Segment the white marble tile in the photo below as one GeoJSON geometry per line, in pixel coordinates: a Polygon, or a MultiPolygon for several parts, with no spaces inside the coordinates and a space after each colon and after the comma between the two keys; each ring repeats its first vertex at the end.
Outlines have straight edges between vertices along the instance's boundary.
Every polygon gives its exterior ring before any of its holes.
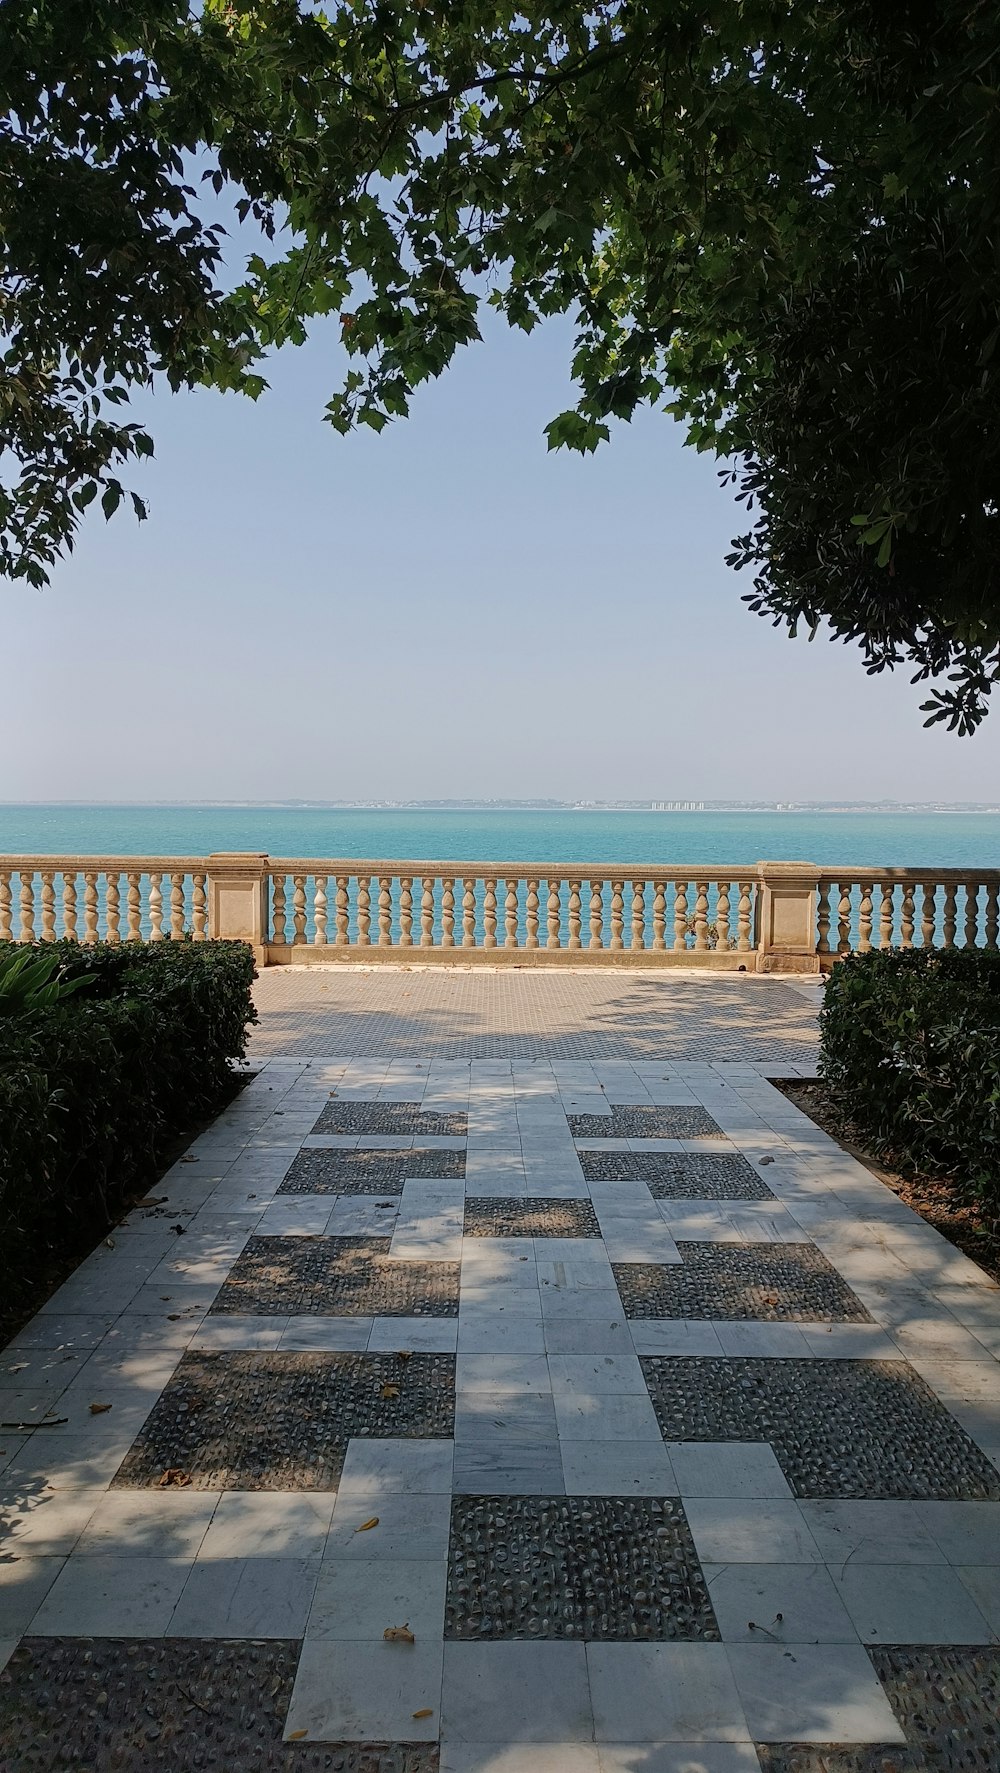
{"type": "Polygon", "coordinates": [[[578,1644],[545,1642],[446,1643],[441,1711],[441,1740],[454,1744],[464,1742],[509,1744],[513,1726],[520,1741],[536,1743],[593,1743],[594,1727],[584,1647],[578,1644]],[[516,1704],[516,1718],[512,1716],[512,1704],[516,1704]]]}
{"type": "Polygon", "coordinates": [[[613,1440],[573,1440],[563,1437],[559,1443],[565,1489],[568,1495],[603,1495],[616,1496],[637,1495],[664,1497],[677,1495],[677,1486],[669,1456],[662,1442],[613,1440]]]}
{"type": "Polygon", "coordinates": [[[234,1560],[303,1559],[322,1555],[334,1506],[335,1494],[326,1492],[252,1492],[230,1491],[220,1495],[208,1528],[197,1552],[198,1561],[234,1560]]]}
{"type": "Polygon", "coordinates": [[[757,1741],[772,1742],[901,1744],[906,1740],[862,1645],[798,1645],[792,1656],[783,1645],[729,1645],[726,1650],[746,1714],[750,1736],[757,1741]]]}
{"type": "Polygon", "coordinates": [[[377,1560],[326,1558],[320,1566],[306,1634],[309,1639],[383,1641],[385,1630],[407,1626],[419,1643],[443,1638],[447,1568],[444,1557],[436,1560],[419,1559],[377,1560]]]}
{"type": "Polygon", "coordinates": [[[685,1509],[699,1556],[703,1562],[780,1563],[818,1563],[823,1561],[796,1502],[783,1500],[687,1498],[685,1509]]]}
{"type": "Polygon", "coordinates": [[[30,1624],[33,1635],[88,1637],[156,1637],[164,1635],[191,1568],[190,1559],[103,1554],[86,1557],[78,1553],[67,1560],[30,1624]]]}
{"type": "Polygon", "coordinates": [[[668,1444],[667,1449],[680,1493],[683,1497],[720,1498],[791,1499],[792,1493],[770,1445],[766,1443],[737,1442],[732,1443],[685,1442],[668,1444]]]}
{"type": "Polygon", "coordinates": [[[747,1741],[750,1735],[724,1646],[717,1644],[587,1644],[587,1653],[597,1742],[646,1741],[650,1742],[747,1741]]]}
{"type": "Polygon", "coordinates": [[[285,1738],[298,1742],[437,1741],[441,1725],[442,1643],[429,1641],[415,1643],[329,1640],[308,1637],[302,1650],[285,1725],[285,1738]]]}
{"type": "Polygon", "coordinates": [[[723,1642],[774,1642],[792,1645],[823,1643],[857,1643],[858,1634],[828,1570],[819,1564],[793,1564],[705,1563],[703,1569],[723,1642]]]}
{"type": "Polygon", "coordinates": [[[338,1500],[363,1507],[389,1495],[449,1495],[452,1483],[454,1445],[450,1439],[384,1439],[369,1437],[354,1437],[349,1442],[337,1495],[338,1500]]]}

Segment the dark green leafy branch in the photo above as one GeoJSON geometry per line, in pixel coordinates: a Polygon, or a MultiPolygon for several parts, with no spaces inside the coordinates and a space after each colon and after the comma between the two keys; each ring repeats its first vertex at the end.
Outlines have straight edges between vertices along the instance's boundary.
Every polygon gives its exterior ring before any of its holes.
{"type": "Polygon", "coordinates": [[[153,376],[260,394],[260,359],[336,312],[351,366],[325,413],[339,432],[405,417],[415,391],[477,338],[484,303],[527,332],[555,314],[573,316],[575,403],[548,426],[549,446],[592,450],[644,403],[666,404],[697,449],[715,451],[751,515],[729,558],[754,574],[749,607],[792,633],[822,631],[859,647],[870,673],[905,664],[933,686],[924,712],[963,733],[980,723],[999,672],[997,342],[1000,337],[1000,19],[988,0],[902,0],[892,8],[851,0],[599,0],[587,8],[464,0],[344,0],[325,14],[295,0],[250,5],[9,0],[0,17],[6,102],[0,122],[0,213],[3,223],[1,410],[11,472],[0,490],[0,570],[41,584],[98,493],[107,516],[124,495],[123,469],[152,442],[113,410],[153,376]],[[221,194],[261,240],[224,287],[220,228],[202,219],[201,191],[221,194]],[[197,154],[204,179],[184,176],[197,154]]]}

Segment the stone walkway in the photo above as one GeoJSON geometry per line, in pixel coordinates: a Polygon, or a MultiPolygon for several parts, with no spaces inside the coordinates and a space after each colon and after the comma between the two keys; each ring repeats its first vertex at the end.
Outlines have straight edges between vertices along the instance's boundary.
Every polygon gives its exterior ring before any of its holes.
{"type": "MultiPolygon", "coordinates": [[[[139,1769],[365,1773],[993,1773],[1000,1761],[1000,1303],[998,1289],[799,1113],[767,1080],[808,1005],[788,986],[692,981],[587,980],[580,1021],[590,1026],[617,1006],[618,1056],[553,1058],[551,1045],[571,1038],[572,979],[557,978],[535,1056],[462,1058],[439,1052],[427,995],[413,1009],[431,1036],[395,1057],[411,1011],[399,1010],[384,1054],[270,1056],[240,1097],[0,1357],[0,1765],[11,1773],[139,1773],[139,1769]],[[751,1059],[775,1016],[777,1057],[751,1059]],[[717,1043],[732,1059],[679,1056],[717,1043]]],[[[319,1010],[309,974],[308,1017],[360,1017],[358,979],[339,975],[330,1007],[319,1010]]],[[[447,975],[452,1015],[469,986],[468,1027],[482,1024],[479,975],[447,975]]],[[[266,1011],[259,1051],[292,1012],[266,1011]]]]}

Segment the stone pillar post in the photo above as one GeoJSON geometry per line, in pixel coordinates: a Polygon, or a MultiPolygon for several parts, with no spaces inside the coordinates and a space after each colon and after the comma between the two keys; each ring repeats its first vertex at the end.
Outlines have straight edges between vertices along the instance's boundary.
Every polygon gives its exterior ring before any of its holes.
{"type": "Polygon", "coordinates": [[[762,862],[757,863],[756,929],[756,971],[761,972],[819,973],[821,969],[817,948],[817,892],[819,869],[809,862],[762,862]]]}
{"type": "Polygon", "coordinates": [[[209,889],[209,910],[208,931],[209,937],[244,941],[252,946],[258,966],[267,964],[269,856],[265,853],[213,853],[208,859],[209,889]]]}

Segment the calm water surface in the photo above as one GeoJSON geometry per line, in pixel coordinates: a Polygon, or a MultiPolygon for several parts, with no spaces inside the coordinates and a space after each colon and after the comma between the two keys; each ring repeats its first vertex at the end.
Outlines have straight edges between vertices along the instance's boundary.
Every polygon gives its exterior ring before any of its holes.
{"type": "Polygon", "coordinates": [[[610,813],[591,811],[343,811],[311,808],[82,806],[81,805],[0,805],[0,853],[207,854],[214,850],[260,850],[289,857],[521,863],[750,865],[758,860],[802,859],[825,865],[1000,868],[1000,815],[904,813],[610,813]]]}

